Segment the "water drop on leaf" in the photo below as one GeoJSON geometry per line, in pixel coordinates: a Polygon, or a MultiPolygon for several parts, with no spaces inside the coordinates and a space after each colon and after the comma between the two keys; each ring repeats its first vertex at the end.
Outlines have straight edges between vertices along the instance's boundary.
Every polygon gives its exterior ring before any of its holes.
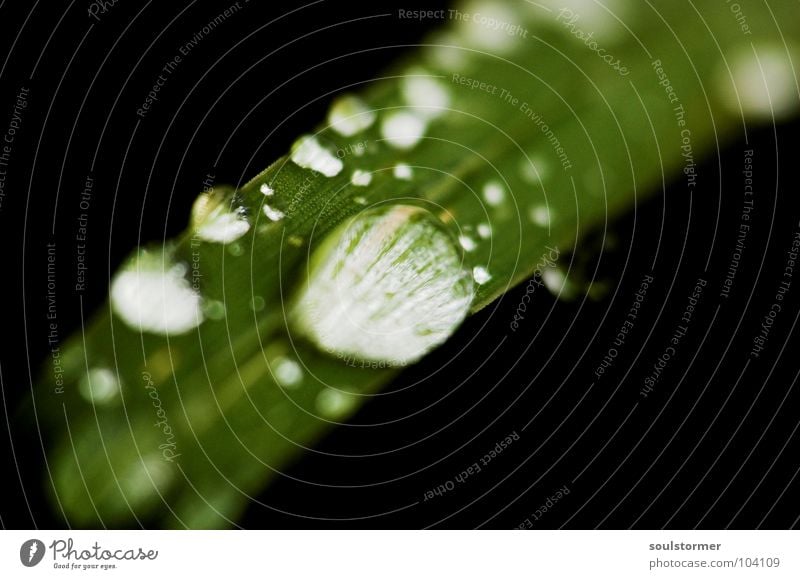
{"type": "Polygon", "coordinates": [[[80,381],[78,386],[81,394],[87,401],[92,401],[96,404],[104,404],[113,400],[119,394],[120,386],[116,373],[107,368],[91,368],[83,377],[80,381]]]}
{"type": "Polygon", "coordinates": [[[373,124],[376,118],[376,114],[359,98],[353,95],[346,95],[337,99],[332,106],[328,116],[328,121],[332,128],[342,136],[349,137],[367,129],[373,124]]]}
{"type": "Polygon", "coordinates": [[[172,262],[166,253],[142,251],[116,274],[112,282],[110,296],[112,306],[116,314],[131,327],[143,332],[175,335],[185,333],[198,326],[204,320],[201,305],[202,299],[198,290],[190,284],[186,277],[187,269],[185,265],[172,262]]]}
{"type": "Polygon", "coordinates": [[[406,205],[393,205],[364,211],[337,227],[312,254],[307,277],[300,287],[292,308],[293,326],[321,349],[339,357],[401,365],[417,360],[449,337],[466,316],[474,295],[471,276],[464,270],[459,245],[439,220],[420,208],[406,205]]]}
{"type": "Polygon", "coordinates": [[[198,197],[192,208],[192,225],[198,238],[207,242],[226,244],[237,240],[247,233],[250,227],[245,208],[235,203],[222,191],[215,189],[198,197]]]}

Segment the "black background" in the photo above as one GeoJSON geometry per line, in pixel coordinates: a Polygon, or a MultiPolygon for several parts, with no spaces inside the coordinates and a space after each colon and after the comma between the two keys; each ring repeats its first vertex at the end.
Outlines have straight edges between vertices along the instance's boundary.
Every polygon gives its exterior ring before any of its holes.
{"type": "MultiPolygon", "coordinates": [[[[753,127],[702,163],[699,188],[690,196],[679,182],[610,228],[616,248],[594,253],[584,268],[613,283],[605,299],[563,303],[541,293],[519,332],[510,334],[507,326],[525,290],[521,287],[466,323],[450,343],[401,376],[390,392],[442,366],[477,333],[469,352],[479,361],[501,346],[480,370],[448,366],[418,387],[371,401],[348,425],[334,431],[263,493],[239,522],[243,527],[516,527],[530,518],[535,528],[692,528],[786,528],[797,524],[798,417],[796,320],[800,278],[796,280],[760,359],[748,361],[752,340],[773,299],[791,239],[800,218],[794,139],[800,126],[796,122],[774,127],[753,127]],[[755,149],[756,197],[753,225],[730,299],[718,297],[736,239],[741,211],[743,150],[755,149]],[[653,394],[640,399],[642,381],[668,343],[698,277],[709,281],[690,331],[653,394]],[[607,375],[592,385],[592,372],[607,350],[643,277],[653,265],[654,279],[634,332],[607,375]],[[443,495],[424,502],[425,492],[455,478],[513,431],[520,438],[479,473],[443,495]],[[537,522],[530,516],[565,484],[571,490],[537,522]],[[367,430],[358,424],[391,423],[367,430]]],[[[49,351],[46,333],[46,243],[62,246],[58,277],[67,280],[74,272],[68,249],[74,241],[79,194],[88,173],[96,180],[89,229],[90,281],[81,308],[59,311],[62,338],[81,326],[81,319],[104,302],[110,272],[139,243],[170,238],[186,226],[190,206],[209,172],[221,183],[241,184],[286,151],[294,138],[323,119],[332,94],[370,81],[439,23],[397,20],[396,9],[415,7],[406,1],[372,5],[326,1],[307,6],[249,2],[245,13],[216,29],[171,75],[151,113],[142,121],[135,115],[162,65],[227,2],[137,3],[121,0],[96,22],[87,15],[88,2],[35,4],[0,2],[0,59],[8,55],[1,76],[0,120],[9,118],[20,87],[30,88],[29,105],[15,145],[0,220],[2,231],[2,395],[9,428],[0,430],[4,480],[0,514],[4,528],[61,527],[48,508],[43,483],[43,456],[35,425],[21,424],[14,414],[49,351]]],[[[425,2],[424,8],[445,7],[446,2],[425,2]]],[[[603,232],[584,246],[600,245],[603,232]]]]}

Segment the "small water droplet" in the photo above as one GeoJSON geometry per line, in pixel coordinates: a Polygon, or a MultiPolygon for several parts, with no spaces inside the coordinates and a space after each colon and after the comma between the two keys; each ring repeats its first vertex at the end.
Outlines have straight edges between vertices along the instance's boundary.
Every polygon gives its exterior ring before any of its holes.
{"type": "Polygon", "coordinates": [[[304,238],[298,235],[290,235],[287,239],[288,244],[294,247],[302,247],[305,243],[304,238]]]}
{"type": "Polygon", "coordinates": [[[565,278],[563,272],[555,268],[549,268],[542,272],[542,280],[544,284],[550,292],[556,295],[560,292],[564,284],[565,278]]]}
{"type": "Polygon", "coordinates": [[[443,34],[433,38],[431,44],[428,48],[428,61],[430,65],[444,71],[451,72],[458,72],[464,70],[467,66],[469,62],[469,52],[460,48],[458,40],[449,34],[443,34]]]}
{"type": "Polygon", "coordinates": [[[265,204],[263,207],[263,211],[265,215],[270,221],[275,222],[280,221],[285,218],[285,214],[281,211],[277,209],[265,204]]]}
{"type": "Polygon", "coordinates": [[[231,256],[235,257],[239,257],[243,255],[245,250],[242,244],[238,243],[233,243],[228,246],[228,252],[231,256]]]}
{"type": "Polygon", "coordinates": [[[242,206],[233,207],[230,200],[226,200],[222,192],[214,190],[198,197],[192,208],[192,225],[198,238],[206,242],[219,243],[230,243],[244,236],[250,230],[250,224],[247,218],[246,209],[242,206]]]}
{"type": "Polygon", "coordinates": [[[224,319],[226,312],[225,304],[219,300],[206,300],[203,306],[204,313],[207,318],[213,320],[219,320],[224,319]]]}
{"type": "Polygon", "coordinates": [[[367,205],[368,201],[365,197],[361,196],[357,196],[353,198],[353,202],[359,205],[367,205]]]}
{"type": "Polygon", "coordinates": [[[352,411],[356,404],[356,398],[354,395],[347,393],[328,387],[319,393],[316,400],[317,410],[326,418],[335,420],[344,418],[352,411]]]}
{"type": "Polygon", "coordinates": [[[492,234],[492,230],[491,226],[487,223],[482,223],[477,226],[477,230],[478,234],[481,239],[489,239],[492,234]]]}
{"type": "Polygon", "coordinates": [[[406,102],[410,107],[414,108],[416,113],[428,119],[433,119],[445,113],[450,104],[450,95],[448,90],[441,81],[431,76],[424,69],[414,68],[407,73],[401,84],[401,89],[406,102]]]}
{"type": "Polygon", "coordinates": [[[475,282],[479,285],[483,285],[489,282],[492,278],[492,277],[486,268],[482,266],[475,266],[473,269],[473,278],[475,282]]]}
{"type": "Polygon", "coordinates": [[[413,177],[413,172],[412,168],[408,165],[403,163],[398,163],[394,168],[393,173],[395,178],[402,180],[411,180],[413,177]]]}
{"type": "Polygon", "coordinates": [[[351,179],[351,183],[355,186],[367,186],[371,183],[372,179],[372,174],[366,171],[360,170],[355,170],[352,175],[351,179]]]}
{"type": "Polygon", "coordinates": [[[350,137],[369,128],[374,122],[376,118],[376,114],[358,97],[351,95],[345,95],[337,99],[331,107],[328,117],[328,122],[334,130],[343,136],[350,137]]]}
{"type": "Polygon", "coordinates": [[[262,311],[265,307],[265,301],[263,297],[259,296],[253,296],[250,301],[250,307],[254,312],[258,312],[262,311]]]}
{"type": "Polygon", "coordinates": [[[273,188],[272,188],[266,183],[265,183],[260,186],[259,191],[265,196],[273,196],[275,192],[273,188]]]}
{"type": "Polygon", "coordinates": [[[167,256],[161,253],[153,254],[143,251],[127,263],[115,276],[112,282],[110,296],[112,306],[116,314],[131,327],[143,332],[178,335],[189,331],[202,323],[201,296],[185,277],[187,269],[185,265],[172,263],[167,256]]]}
{"type": "Polygon", "coordinates": [[[519,24],[520,18],[514,10],[504,3],[496,1],[478,0],[467,5],[462,13],[472,16],[458,20],[460,31],[466,42],[483,50],[491,51],[497,54],[504,54],[514,49],[527,34],[526,30],[519,24]]]}
{"type": "Polygon", "coordinates": [[[721,64],[717,76],[717,89],[727,109],[736,115],[740,114],[757,119],[771,120],[773,115],[783,118],[800,107],[800,99],[797,92],[795,77],[791,59],[798,57],[777,46],[747,46],[729,59],[730,72],[725,64],[721,64]]]}
{"type": "Polygon", "coordinates": [[[120,384],[115,372],[106,368],[91,368],[83,377],[80,381],[78,387],[81,394],[87,401],[92,401],[97,404],[105,404],[113,400],[118,396],[120,389],[120,384]]]}
{"type": "Polygon", "coordinates": [[[421,116],[412,112],[404,111],[392,112],[387,115],[382,123],[381,130],[382,135],[392,147],[403,150],[407,150],[412,148],[417,145],[424,136],[427,128],[427,121],[421,116]]]}
{"type": "Polygon", "coordinates": [[[172,480],[173,474],[167,463],[162,457],[161,453],[151,453],[132,463],[121,473],[117,481],[127,501],[131,504],[137,504],[148,499],[158,490],[163,493],[172,480]]]}
{"type": "Polygon", "coordinates": [[[544,227],[548,227],[551,222],[551,213],[546,205],[536,205],[529,208],[529,219],[533,224],[544,227]]]}
{"type": "Polygon", "coordinates": [[[276,381],[282,386],[286,388],[295,388],[301,384],[303,379],[303,372],[301,366],[295,361],[286,357],[279,357],[272,361],[272,368],[276,381]]]}
{"type": "Polygon", "coordinates": [[[577,287],[570,281],[565,273],[559,266],[546,268],[541,274],[541,278],[543,283],[550,293],[562,300],[567,301],[573,300],[578,294],[577,287]]]}
{"type": "Polygon", "coordinates": [[[520,166],[520,175],[525,182],[536,185],[542,182],[546,173],[546,166],[544,162],[536,158],[532,158],[530,159],[526,158],[521,161],[520,166]]]}
{"type": "Polygon", "coordinates": [[[447,339],[466,316],[473,297],[472,279],[462,268],[460,250],[441,222],[419,207],[396,205],[366,210],[340,225],[313,251],[307,279],[302,284],[292,307],[293,326],[324,351],[361,360],[382,361],[397,365],[416,360],[447,339]]]}
{"type": "Polygon", "coordinates": [[[301,167],[313,170],[329,177],[337,176],[343,169],[343,162],[327,149],[320,144],[316,137],[310,135],[306,135],[297,140],[292,148],[291,158],[294,163],[301,167]]]}
{"type": "Polygon", "coordinates": [[[483,189],[483,196],[486,203],[491,206],[494,207],[501,205],[505,199],[505,189],[501,183],[496,181],[491,181],[486,183],[483,189]]]}
{"type": "Polygon", "coordinates": [[[459,235],[459,242],[465,251],[470,252],[474,251],[477,246],[476,242],[470,237],[466,235],[459,235]]]}

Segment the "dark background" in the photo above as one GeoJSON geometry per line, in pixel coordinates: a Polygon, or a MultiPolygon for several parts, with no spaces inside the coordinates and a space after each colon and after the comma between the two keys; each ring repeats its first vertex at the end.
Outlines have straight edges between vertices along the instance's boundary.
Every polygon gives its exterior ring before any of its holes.
{"type": "MultiPolygon", "coordinates": [[[[691,197],[678,183],[613,226],[614,250],[580,254],[586,271],[612,283],[606,298],[563,303],[540,292],[530,316],[475,376],[450,365],[425,386],[371,401],[351,423],[393,422],[366,437],[358,427],[339,427],[258,498],[273,508],[251,506],[240,523],[246,527],[517,527],[529,519],[535,528],[793,527],[799,517],[797,472],[799,467],[796,321],[799,287],[792,288],[760,359],[748,361],[752,341],[773,299],[790,241],[800,219],[794,140],[800,124],[752,128],[702,165],[700,185],[691,197]],[[753,225],[730,299],[718,294],[735,244],[742,203],[742,157],[745,148],[755,149],[756,193],[753,225]],[[643,380],[669,340],[698,277],[709,281],[689,333],[648,399],[638,396],[643,380]],[[592,385],[592,372],[604,355],[651,264],[655,278],[634,331],[606,376],[592,385]],[[461,473],[513,431],[520,438],[485,468],[443,495],[423,502],[423,494],[461,473]],[[570,490],[536,522],[531,515],[564,485],[570,490]],[[408,446],[402,451],[369,457],[388,447],[408,446]],[[364,487],[363,482],[397,477],[396,481],[364,487]],[[325,452],[362,456],[351,460],[326,456],[325,452]],[[310,486],[292,479],[319,481],[310,486]]],[[[121,0],[96,21],[87,16],[88,2],[35,4],[0,2],[0,121],[9,118],[19,88],[30,88],[29,105],[14,150],[0,216],[3,249],[0,378],[3,408],[9,427],[0,429],[3,482],[0,523],[12,528],[64,526],[50,513],[43,489],[43,456],[36,431],[20,426],[14,413],[49,351],[46,332],[46,243],[74,243],[78,196],[88,173],[94,177],[88,256],[91,274],[83,310],[59,311],[62,338],[81,326],[81,319],[104,302],[110,272],[139,243],[172,237],[186,226],[190,206],[209,172],[221,183],[241,184],[284,153],[295,137],[323,119],[330,99],[317,97],[371,80],[438,23],[401,20],[390,14],[413,3],[382,2],[378,5],[324,1],[305,7],[255,1],[202,42],[169,79],[151,113],[139,124],[136,113],[160,68],[192,34],[228,5],[224,2],[137,3],[121,0]],[[280,25],[262,26],[280,16],[280,25]]],[[[401,376],[393,390],[437,368],[479,332],[473,355],[486,357],[502,339],[525,288],[519,288],[465,324],[450,343],[401,376]]],[[[67,280],[75,268],[63,250],[58,276],[67,280]]],[[[424,2],[424,8],[445,7],[446,2],[424,2]]]]}

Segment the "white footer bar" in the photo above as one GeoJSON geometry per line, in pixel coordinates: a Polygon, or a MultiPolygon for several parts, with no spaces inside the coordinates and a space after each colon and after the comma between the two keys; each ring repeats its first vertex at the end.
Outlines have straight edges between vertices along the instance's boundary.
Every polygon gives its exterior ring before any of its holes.
{"type": "Polygon", "coordinates": [[[456,577],[460,579],[495,577],[608,577],[619,578],[666,577],[716,577],[769,578],[800,577],[800,534],[786,531],[451,531],[22,531],[4,531],[0,533],[0,577],[167,577],[173,574],[191,572],[236,574],[227,577],[288,577],[323,577],[327,579],[456,577]]]}

